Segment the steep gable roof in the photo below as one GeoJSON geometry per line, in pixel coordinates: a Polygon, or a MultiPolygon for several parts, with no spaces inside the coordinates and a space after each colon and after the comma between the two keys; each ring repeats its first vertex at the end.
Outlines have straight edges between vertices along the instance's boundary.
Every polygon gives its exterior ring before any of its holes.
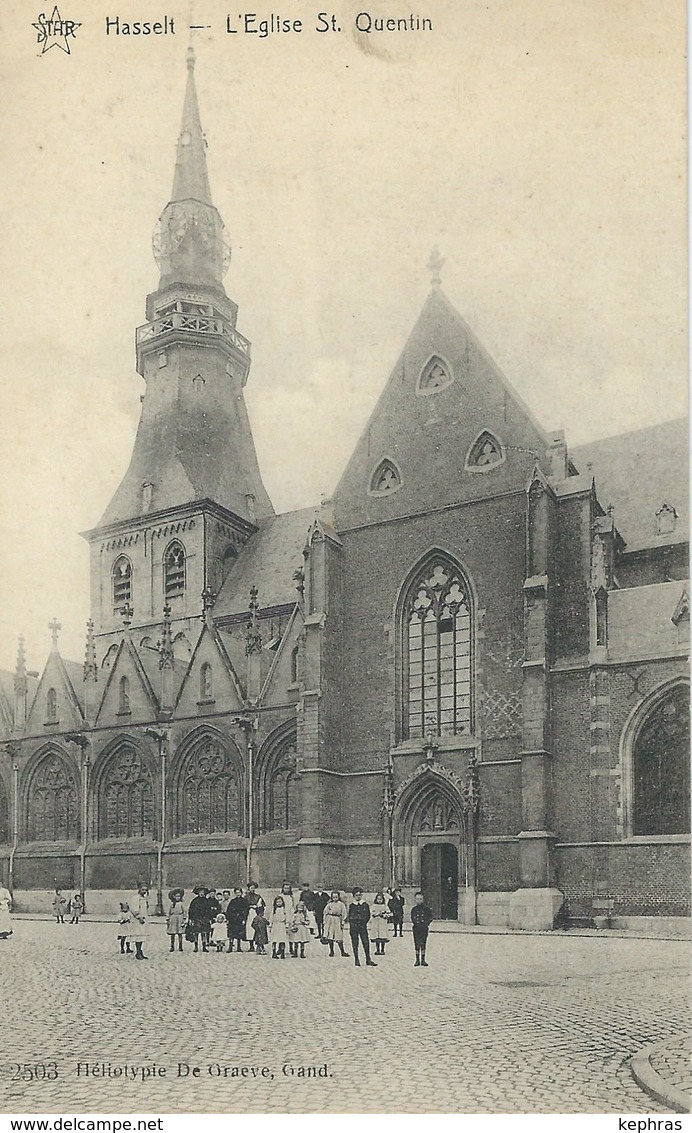
{"type": "Polygon", "coordinates": [[[186,674],[179,691],[174,711],[178,715],[190,715],[205,703],[213,704],[216,710],[234,711],[242,708],[244,695],[241,683],[235,671],[217,628],[204,624],[193,651],[186,674]],[[207,701],[201,696],[200,679],[201,666],[208,662],[212,668],[212,685],[211,694],[207,701]]]}
{"type": "Polygon", "coordinates": [[[571,458],[580,472],[594,477],[599,501],[604,508],[613,504],[615,525],[626,543],[627,551],[664,546],[687,541],[689,537],[689,494],[688,485],[689,435],[687,419],[679,418],[635,431],[574,447],[570,451],[571,458]],[[676,513],[671,530],[658,531],[657,514],[665,504],[676,513]]]}
{"type": "Polygon", "coordinates": [[[549,439],[473,333],[438,287],[431,292],[333,496],[337,529],[388,519],[513,490],[522,490],[535,460],[544,462],[549,439]],[[471,467],[469,459],[479,441],[494,442],[496,455],[471,467]]]}
{"type": "Polygon", "coordinates": [[[80,728],[84,721],[83,707],[78,697],[69,672],[68,665],[74,679],[82,677],[82,667],[75,662],[65,662],[57,651],[53,650],[49,655],[43,672],[38,683],[28,715],[26,727],[28,732],[40,730],[52,723],[61,730],[80,728]],[[57,710],[55,721],[48,720],[47,701],[48,692],[51,688],[55,689],[57,710]]]}
{"type": "Polygon", "coordinates": [[[321,509],[314,507],[278,514],[261,521],[259,529],[242,548],[219,594],[214,609],[215,618],[248,611],[250,587],[257,586],[261,608],[293,604],[297,599],[296,586],[292,574],[303,565],[303,552],[309,526],[321,509]]]}
{"type": "Polygon", "coordinates": [[[121,642],[114,662],[111,667],[97,715],[96,723],[123,723],[120,699],[120,681],[124,675],[131,683],[129,693],[129,709],[127,713],[127,723],[135,723],[150,720],[157,715],[159,707],[158,699],[136,648],[130,637],[126,635],[121,642]]]}

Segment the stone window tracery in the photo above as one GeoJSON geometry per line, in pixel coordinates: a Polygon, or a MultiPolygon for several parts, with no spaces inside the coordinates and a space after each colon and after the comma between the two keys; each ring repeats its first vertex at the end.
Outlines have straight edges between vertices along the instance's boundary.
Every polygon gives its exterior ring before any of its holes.
{"type": "Polygon", "coordinates": [[[239,777],[237,767],[231,755],[213,737],[205,737],[195,745],[186,759],[181,779],[180,793],[179,834],[206,834],[223,833],[240,834],[242,825],[239,802],[239,777]]]}
{"type": "Polygon", "coordinates": [[[130,560],[125,556],[120,556],[115,562],[113,568],[112,580],[113,598],[113,606],[117,609],[131,602],[132,598],[132,566],[130,560]]]}
{"type": "Polygon", "coordinates": [[[423,737],[429,734],[438,735],[471,734],[473,721],[472,690],[472,637],[471,598],[461,571],[445,556],[439,555],[430,560],[410,586],[403,610],[404,679],[403,729],[405,738],[423,737]]]}
{"type": "Polygon", "coordinates": [[[152,777],[139,752],[131,745],[127,744],[118,749],[111,759],[103,779],[100,838],[154,838],[154,797],[152,777]]]}
{"type": "Polygon", "coordinates": [[[397,490],[401,487],[402,481],[399,471],[393,461],[386,458],[379,463],[372,476],[369,490],[371,495],[382,496],[386,496],[397,490]]]}
{"type": "Polygon", "coordinates": [[[425,394],[437,392],[447,387],[453,380],[453,376],[447,363],[439,355],[433,355],[424,366],[419,377],[417,392],[425,394]]]}
{"type": "Polygon", "coordinates": [[[295,746],[291,746],[283,749],[269,777],[268,796],[265,809],[266,819],[265,830],[288,830],[298,826],[297,805],[297,792],[296,757],[295,746]]]}
{"type": "Polygon", "coordinates": [[[186,560],[184,548],[181,543],[176,541],[169,546],[164,557],[164,591],[166,599],[172,598],[180,595],[184,592],[186,584],[186,560]]]}
{"type": "Polygon", "coordinates": [[[485,429],[477,438],[471,446],[468,453],[465,464],[466,469],[481,471],[488,469],[504,461],[504,453],[502,445],[496,437],[485,429]]]}
{"type": "Polygon", "coordinates": [[[685,834],[690,833],[689,764],[690,734],[689,690],[687,686],[678,686],[655,706],[643,724],[634,744],[633,761],[634,776],[633,825],[632,833],[636,836],[685,834]]]}
{"type": "Polygon", "coordinates": [[[40,763],[31,781],[28,797],[28,836],[30,841],[56,842],[77,840],[79,835],[78,810],[78,796],[76,783],[64,759],[57,753],[50,753],[40,763]]]}

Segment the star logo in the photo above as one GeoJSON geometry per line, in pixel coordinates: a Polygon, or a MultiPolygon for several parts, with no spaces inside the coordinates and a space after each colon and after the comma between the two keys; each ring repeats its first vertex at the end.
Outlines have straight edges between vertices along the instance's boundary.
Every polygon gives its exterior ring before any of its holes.
{"type": "Polygon", "coordinates": [[[42,46],[41,55],[52,48],[57,46],[67,54],[71,54],[69,40],[75,38],[76,30],[82,25],[74,20],[62,18],[56,3],[49,18],[45,13],[40,13],[36,21],[31,25],[37,30],[37,43],[42,46]]]}

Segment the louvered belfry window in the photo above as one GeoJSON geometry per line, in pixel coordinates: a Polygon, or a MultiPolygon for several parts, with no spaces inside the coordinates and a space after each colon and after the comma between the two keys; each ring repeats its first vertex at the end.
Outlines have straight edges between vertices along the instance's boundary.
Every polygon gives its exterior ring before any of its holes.
{"type": "Polygon", "coordinates": [[[166,552],[164,563],[164,586],[166,599],[182,594],[186,586],[185,552],[181,543],[177,542],[170,545],[166,552]]]}
{"type": "Polygon", "coordinates": [[[439,556],[429,561],[410,587],[405,605],[403,630],[405,650],[404,679],[404,738],[450,735],[472,734],[472,624],[470,595],[461,571],[446,557],[439,556]]]}
{"type": "Polygon", "coordinates": [[[131,602],[132,596],[132,567],[128,558],[124,556],[120,556],[114,564],[113,571],[113,603],[114,607],[118,608],[131,602]]]}

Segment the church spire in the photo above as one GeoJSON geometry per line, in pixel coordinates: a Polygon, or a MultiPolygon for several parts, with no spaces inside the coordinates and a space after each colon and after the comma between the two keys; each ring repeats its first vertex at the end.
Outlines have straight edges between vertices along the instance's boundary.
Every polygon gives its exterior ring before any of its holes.
{"type": "Polygon", "coordinates": [[[155,228],[153,239],[154,256],[161,272],[159,291],[175,285],[209,286],[225,297],[222,281],[230,261],[230,247],[221,217],[212,202],[206,160],[206,142],[201,123],[194,76],[194,51],[189,47],[187,59],[187,81],[180,132],[178,139],[172,194],[155,228]]]}
{"type": "Polygon", "coordinates": [[[188,47],[187,66],[188,74],[180,132],[177,145],[177,153],[171,201],[175,202],[193,199],[211,206],[212,202],[206,163],[206,141],[202,128],[199,111],[194,76],[195,57],[193,47],[188,47]]]}

